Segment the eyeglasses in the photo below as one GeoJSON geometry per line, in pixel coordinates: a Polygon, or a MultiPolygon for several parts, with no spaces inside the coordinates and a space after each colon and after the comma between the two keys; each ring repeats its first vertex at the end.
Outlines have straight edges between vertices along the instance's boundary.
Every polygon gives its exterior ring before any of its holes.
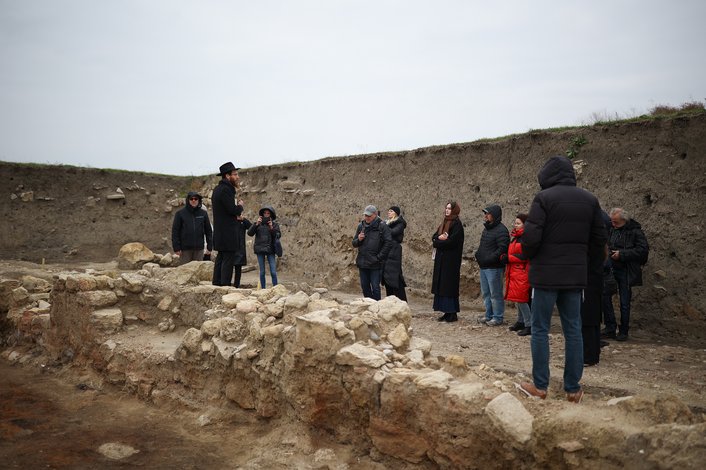
{"type": "Polygon", "coordinates": [[[194,201],[198,201],[199,198],[197,197],[190,197],[189,200],[194,201]]]}

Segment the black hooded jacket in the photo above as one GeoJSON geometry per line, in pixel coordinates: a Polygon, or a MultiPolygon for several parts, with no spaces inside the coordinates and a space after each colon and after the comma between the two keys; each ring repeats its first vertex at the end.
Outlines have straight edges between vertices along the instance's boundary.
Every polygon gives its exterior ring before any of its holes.
{"type": "Polygon", "coordinates": [[[272,206],[265,206],[260,209],[259,214],[262,217],[265,210],[269,210],[271,214],[272,224],[272,230],[270,230],[269,225],[263,223],[259,225],[255,223],[248,229],[247,234],[251,236],[255,236],[253,248],[256,254],[274,254],[274,241],[282,236],[281,235],[279,224],[274,220],[277,218],[276,213],[272,206]]]}
{"type": "Polygon", "coordinates": [[[206,247],[208,251],[212,250],[213,241],[211,224],[207,213],[202,207],[202,198],[197,192],[189,192],[185,199],[185,207],[176,212],[173,222],[172,229],[172,244],[174,252],[185,250],[200,250],[204,248],[204,236],[206,240],[206,247]],[[193,196],[199,197],[199,201],[197,207],[192,207],[189,202],[189,198],[193,196]]]}
{"type": "Polygon", "coordinates": [[[392,247],[392,240],[390,228],[377,216],[369,225],[363,221],[359,223],[352,241],[352,245],[359,250],[356,259],[357,267],[363,269],[381,269],[392,247]],[[362,230],[365,234],[365,238],[361,241],[357,237],[362,230]]]}
{"type": "Polygon", "coordinates": [[[629,286],[638,286],[642,285],[642,265],[647,262],[649,250],[647,239],[638,222],[630,218],[623,227],[618,228],[612,227],[610,231],[609,240],[608,244],[611,251],[615,250],[619,251],[619,259],[612,261],[614,268],[627,270],[628,282],[629,286]]]}
{"type": "Polygon", "coordinates": [[[572,163],[567,157],[555,156],[548,160],[538,174],[539,183],[542,190],[535,197],[531,205],[521,244],[523,253],[530,258],[529,282],[533,288],[550,289],[582,289],[587,285],[588,257],[601,257],[607,240],[607,234],[601,214],[601,209],[597,198],[589,192],[576,186],[576,179],[572,163]]]}
{"type": "Polygon", "coordinates": [[[481,235],[479,247],[475,254],[475,257],[481,269],[504,268],[505,264],[500,257],[507,257],[508,248],[510,240],[508,229],[501,223],[502,217],[502,211],[500,206],[496,205],[491,205],[484,210],[493,216],[493,222],[484,222],[485,227],[481,235]]]}

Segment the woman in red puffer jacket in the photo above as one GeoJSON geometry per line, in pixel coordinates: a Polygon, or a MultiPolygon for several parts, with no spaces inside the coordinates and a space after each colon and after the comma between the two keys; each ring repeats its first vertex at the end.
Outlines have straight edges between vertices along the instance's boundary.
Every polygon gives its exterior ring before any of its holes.
{"type": "Polygon", "coordinates": [[[511,233],[511,239],[506,260],[508,266],[506,270],[505,289],[505,299],[516,303],[518,311],[518,318],[514,325],[509,328],[512,331],[517,331],[520,336],[531,335],[530,296],[530,286],[528,278],[529,266],[529,261],[522,253],[521,242],[521,238],[524,231],[524,224],[527,218],[527,214],[518,213],[513,225],[514,229],[511,233]]]}

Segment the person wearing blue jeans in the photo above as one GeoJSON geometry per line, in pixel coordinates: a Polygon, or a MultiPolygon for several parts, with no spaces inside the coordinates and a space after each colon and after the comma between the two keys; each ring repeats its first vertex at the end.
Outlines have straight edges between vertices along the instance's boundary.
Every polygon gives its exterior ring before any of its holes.
{"type": "Polygon", "coordinates": [[[565,156],[550,157],[539,172],[538,180],[542,189],[535,197],[531,205],[521,242],[522,253],[530,259],[529,282],[533,289],[531,310],[532,332],[531,345],[533,382],[525,382],[518,385],[518,390],[530,397],[545,399],[549,390],[550,379],[548,334],[554,305],[558,308],[565,342],[564,361],[564,391],[569,402],[580,403],[584,393],[580,384],[584,364],[581,308],[582,294],[588,283],[588,259],[604,259],[607,232],[598,200],[593,194],[576,186],[576,179],[572,162],[565,156]]]}
{"type": "Polygon", "coordinates": [[[361,287],[364,297],[379,300],[381,299],[381,287],[380,287],[382,275],[382,269],[373,269],[359,268],[360,282],[361,287]]]}
{"type": "Polygon", "coordinates": [[[248,229],[247,234],[251,236],[255,236],[254,243],[254,251],[258,258],[260,281],[260,288],[266,288],[265,265],[266,260],[269,266],[273,286],[278,284],[276,268],[275,247],[275,240],[280,238],[281,234],[279,224],[275,221],[277,217],[273,206],[263,206],[259,212],[259,216],[256,222],[248,229]]]}
{"type": "Polygon", "coordinates": [[[480,270],[480,278],[481,292],[484,300],[485,312],[485,318],[486,324],[493,322],[490,326],[494,326],[502,324],[504,320],[504,298],[503,294],[504,278],[504,268],[489,268],[480,270]]]}
{"type": "Polygon", "coordinates": [[[278,284],[276,266],[276,258],[274,253],[270,254],[259,253],[257,254],[259,269],[260,284],[264,289],[266,285],[266,275],[265,260],[268,263],[272,282],[272,285],[275,286],[278,284]]]}
{"type": "Polygon", "coordinates": [[[504,323],[504,297],[503,292],[505,267],[510,239],[508,230],[502,223],[502,208],[498,205],[491,205],[482,210],[484,219],[484,229],[481,235],[479,247],[475,254],[475,258],[480,268],[480,274],[481,292],[483,296],[485,308],[485,316],[478,319],[489,326],[498,326],[504,323]]]}
{"type": "Polygon", "coordinates": [[[583,342],[581,312],[582,293],[579,289],[567,290],[534,289],[532,298],[531,315],[532,322],[531,351],[533,360],[532,373],[534,384],[538,390],[547,390],[549,385],[549,355],[550,351],[548,335],[551,324],[551,317],[555,303],[558,309],[565,341],[565,351],[564,388],[567,393],[577,393],[581,388],[579,383],[583,372],[583,342]]]}

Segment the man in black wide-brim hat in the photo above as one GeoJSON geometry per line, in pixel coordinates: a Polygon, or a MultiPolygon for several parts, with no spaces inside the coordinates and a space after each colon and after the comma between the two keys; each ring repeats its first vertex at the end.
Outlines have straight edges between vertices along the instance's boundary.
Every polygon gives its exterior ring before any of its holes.
{"type": "Polygon", "coordinates": [[[213,235],[213,247],[218,252],[215,262],[212,285],[231,285],[233,275],[235,258],[239,245],[237,238],[239,233],[236,224],[243,211],[243,201],[236,199],[236,188],[239,181],[238,170],[231,161],[220,166],[218,175],[223,177],[212,193],[212,205],[214,226],[213,235]]]}

